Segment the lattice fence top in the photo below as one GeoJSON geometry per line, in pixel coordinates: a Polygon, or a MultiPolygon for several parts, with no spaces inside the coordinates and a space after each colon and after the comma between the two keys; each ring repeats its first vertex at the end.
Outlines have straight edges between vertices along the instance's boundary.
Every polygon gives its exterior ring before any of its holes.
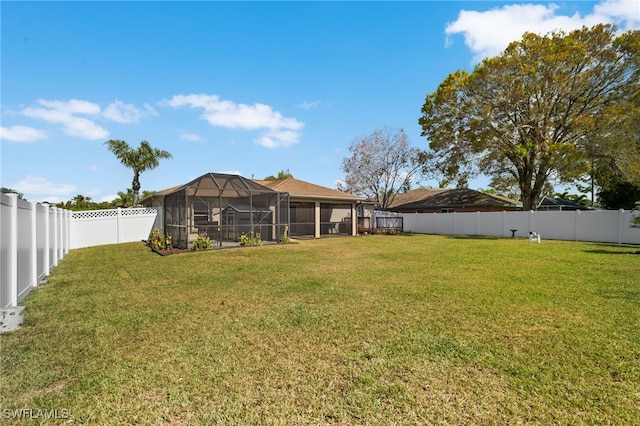
{"type": "Polygon", "coordinates": [[[93,211],[84,211],[72,212],[72,219],[90,219],[97,218],[116,217],[118,213],[117,214],[117,210],[97,210],[93,211]]]}
{"type": "Polygon", "coordinates": [[[135,216],[148,215],[153,214],[153,215],[157,214],[157,209],[155,208],[149,207],[151,208],[147,208],[125,209],[120,209],[120,212],[122,216],[135,216]]]}
{"type": "Polygon", "coordinates": [[[158,211],[154,208],[137,208],[135,209],[121,209],[99,210],[82,211],[72,212],[72,219],[86,219],[107,218],[116,217],[119,215],[124,217],[139,216],[156,215],[158,211]]]}

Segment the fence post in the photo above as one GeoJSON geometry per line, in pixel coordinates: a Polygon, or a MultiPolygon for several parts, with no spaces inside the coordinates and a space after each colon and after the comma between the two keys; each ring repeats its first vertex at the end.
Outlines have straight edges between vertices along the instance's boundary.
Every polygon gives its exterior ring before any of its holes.
{"type": "Polygon", "coordinates": [[[66,228],[65,223],[65,210],[61,209],[59,213],[60,229],[59,255],[59,259],[62,259],[64,257],[66,228]]]}
{"type": "Polygon", "coordinates": [[[623,233],[624,225],[624,209],[620,209],[619,211],[618,220],[618,244],[620,244],[623,242],[623,238],[624,232],[623,233]]]}
{"type": "Polygon", "coordinates": [[[453,235],[457,235],[457,218],[456,213],[454,210],[451,214],[453,215],[453,235]]]}
{"type": "Polygon", "coordinates": [[[9,213],[11,225],[9,229],[9,241],[7,265],[9,282],[8,281],[9,290],[8,297],[9,307],[17,307],[18,292],[17,271],[17,264],[18,260],[17,256],[18,246],[17,233],[18,225],[17,221],[18,203],[18,199],[17,194],[11,193],[7,194],[10,198],[10,213],[9,213]]]}
{"type": "Polygon", "coordinates": [[[37,287],[38,283],[37,262],[37,202],[30,201],[30,228],[31,232],[30,251],[29,255],[30,257],[30,273],[29,284],[33,286],[33,287],[37,287]]]}
{"type": "Polygon", "coordinates": [[[44,238],[43,263],[44,268],[45,276],[49,275],[50,271],[51,271],[50,266],[50,208],[49,204],[43,204],[44,208],[44,229],[45,227],[44,234],[45,238],[44,238]]]}
{"type": "Polygon", "coordinates": [[[116,243],[120,243],[122,239],[121,236],[121,232],[122,226],[121,222],[122,218],[121,209],[120,207],[117,208],[116,223],[116,243]]]}
{"type": "Polygon", "coordinates": [[[58,249],[58,230],[57,211],[57,207],[50,207],[51,215],[53,216],[50,225],[52,225],[53,233],[53,241],[50,241],[53,252],[53,259],[49,259],[51,263],[49,271],[50,270],[58,265],[58,257],[57,253],[58,249]]]}
{"type": "Polygon", "coordinates": [[[529,227],[528,232],[530,232],[534,231],[534,226],[533,228],[534,222],[533,218],[534,214],[534,212],[535,211],[531,210],[529,212],[528,229],[529,227]]]}
{"type": "Polygon", "coordinates": [[[63,255],[67,255],[69,251],[70,241],[70,222],[69,211],[67,210],[63,210],[64,235],[63,255]]]}
{"type": "Polygon", "coordinates": [[[57,239],[58,237],[57,246],[57,257],[58,261],[63,258],[64,248],[63,250],[64,242],[64,235],[63,231],[64,231],[63,221],[64,209],[58,207],[56,219],[58,223],[58,229],[57,227],[58,234],[57,239]]]}
{"type": "Polygon", "coordinates": [[[71,212],[70,210],[66,210],[66,224],[67,228],[66,237],[67,244],[66,245],[65,255],[68,254],[71,249],[71,221],[72,217],[71,212]]]}
{"type": "Polygon", "coordinates": [[[575,222],[574,224],[575,236],[574,240],[577,241],[579,241],[579,225],[580,215],[580,211],[579,209],[575,211],[575,219],[574,217],[575,222]]]}

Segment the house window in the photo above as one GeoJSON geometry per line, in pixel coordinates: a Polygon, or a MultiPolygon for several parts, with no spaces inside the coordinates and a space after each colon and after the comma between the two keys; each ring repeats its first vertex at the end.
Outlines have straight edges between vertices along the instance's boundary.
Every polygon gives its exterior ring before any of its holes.
{"type": "Polygon", "coordinates": [[[454,211],[454,209],[452,208],[443,208],[442,210],[441,208],[441,213],[453,213],[454,211]]]}

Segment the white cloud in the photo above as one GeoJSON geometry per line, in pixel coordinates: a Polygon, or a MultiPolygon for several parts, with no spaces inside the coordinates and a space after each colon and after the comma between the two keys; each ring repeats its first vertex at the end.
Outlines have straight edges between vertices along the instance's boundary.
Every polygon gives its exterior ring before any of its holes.
{"type": "Polygon", "coordinates": [[[180,139],[196,142],[202,141],[202,139],[201,137],[197,135],[192,133],[185,132],[180,134],[180,139]]]}
{"type": "Polygon", "coordinates": [[[110,120],[125,124],[138,123],[144,116],[157,116],[158,112],[145,102],[144,109],[138,109],[134,104],[127,104],[117,99],[104,109],[103,116],[110,120]]]}
{"type": "Polygon", "coordinates": [[[455,21],[446,25],[447,44],[451,44],[451,37],[458,34],[462,34],[466,44],[473,53],[475,63],[479,62],[484,58],[498,55],[506,48],[509,43],[520,39],[525,32],[532,32],[538,34],[546,34],[552,31],[560,30],[568,32],[585,26],[590,27],[599,23],[614,23],[625,29],[640,28],[640,15],[637,0],[609,0],[594,6],[592,14],[581,16],[577,13],[570,16],[558,14],[560,7],[554,3],[544,4],[522,4],[508,5],[482,12],[462,10],[455,21]]]}
{"type": "Polygon", "coordinates": [[[119,100],[115,100],[114,102],[108,105],[105,109],[103,113],[104,117],[116,122],[123,123],[135,123],[139,122],[142,115],[142,112],[137,109],[134,105],[130,104],[126,104],[119,100]]]}
{"type": "Polygon", "coordinates": [[[16,190],[25,194],[46,195],[58,196],[63,195],[70,195],[77,191],[77,187],[69,184],[57,184],[47,180],[44,178],[37,176],[28,175],[26,178],[12,185],[16,190]]]}
{"type": "Polygon", "coordinates": [[[51,101],[40,99],[38,103],[55,111],[61,112],[62,113],[73,114],[96,115],[100,113],[100,106],[91,102],[82,100],[74,99],[67,101],[51,101]]]}
{"type": "Polygon", "coordinates": [[[299,104],[298,103],[298,107],[305,110],[308,110],[316,108],[321,104],[321,101],[315,101],[311,102],[305,101],[299,104]]]}
{"type": "Polygon", "coordinates": [[[31,127],[23,126],[13,126],[9,127],[0,127],[0,139],[7,140],[11,142],[32,142],[43,139],[47,136],[45,133],[37,129],[31,127]]]}
{"type": "Polygon", "coordinates": [[[299,133],[295,131],[287,130],[273,130],[275,131],[266,132],[263,136],[253,141],[256,143],[265,147],[270,148],[275,148],[279,146],[283,146],[287,147],[293,145],[299,141],[299,133]]]}
{"type": "Polygon", "coordinates": [[[594,6],[594,12],[593,16],[598,17],[602,17],[603,22],[616,22],[621,29],[625,30],[640,29],[640,5],[637,0],[608,0],[594,6]]]}
{"type": "Polygon", "coordinates": [[[65,133],[69,135],[87,139],[101,139],[105,138],[109,135],[108,131],[97,124],[93,121],[86,118],[77,116],[79,114],[93,116],[99,115],[101,110],[99,105],[86,101],[74,99],[67,101],[51,101],[42,99],[37,102],[43,107],[30,107],[22,110],[22,114],[29,117],[43,120],[53,124],[58,124],[62,126],[65,133]]]}
{"type": "Polygon", "coordinates": [[[226,174],[237,175],[244,176],[242,175],[244,174],[237,170],[218,170],[220,171],[216,171],[216,173],[226,174]]]}
{"type": "Polygon", "coordinates": [[[157,116],[159,115],[157,111],[150,105],[148,103],[144,103],[145,113],[148,116],[157,116]]]}
{"type": "Polygon", "coordinates": [[[257,103],[252,105],[240,104],[225,100],[221,100],[217,95],[197,94],[188,95],[175,95],[169,100],[162,101],[161,105],[176,108],[186,106],[193,108],[201,108],[205,111],[200,117],[213,126],[236,129],[255,130],[263,130],[264,134],[254,141],[257,143],[267,147],[273,148],[281,146],[288,146],[299,141],[300,135],[299,131],[305,124],[294,118],[285,117],[279,112],[274,110],[268,105],[257,103]]]}

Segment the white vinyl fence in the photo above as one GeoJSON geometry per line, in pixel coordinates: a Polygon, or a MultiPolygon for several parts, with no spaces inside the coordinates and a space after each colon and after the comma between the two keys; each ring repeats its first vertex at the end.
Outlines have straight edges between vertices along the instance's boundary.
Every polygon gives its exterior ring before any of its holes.
{"type": "Polygon", "coordinates": [[[16,194],[2,194],[0,202],[0,219],[1,223],[0,232],[0,309],[17,306],[20,301],[48,274],[69,251],[70,212],[43,204],[18,199],[16,194]]]}
{"type": "Polygon", "coordinates": [[[117,208],[119,209],[80,211],[71,213],[71,249],[94,246],[146,240],[154,226],[160,227],[156,223],[161,223],[158,209],[154,208],[117,208]]]}
{"type": "Polygon", "coordinates": [[[1,332],[8,309],[16,308],[28,293],[41,282],[71,249],[108,244],[146,240],[160,216],[155,208],[120,209],[74,212],[28,201],[18,199],[16,194],[1,194],[0,205],[0,329],[1,332]]]}
{"type": "Polygon", "coordinates": [[[612,243],[640,244],[640,229],[630,227],[632,215],[640,213],[636,211],[550,211],[451,213],[412,213],[400,214],[404,219],[404,232],[432,234],[494,236],[505,237],[513,236],[527,238],[530,232],[535,232],[541,235],[542,239],[567,240],[612,243]]]}

